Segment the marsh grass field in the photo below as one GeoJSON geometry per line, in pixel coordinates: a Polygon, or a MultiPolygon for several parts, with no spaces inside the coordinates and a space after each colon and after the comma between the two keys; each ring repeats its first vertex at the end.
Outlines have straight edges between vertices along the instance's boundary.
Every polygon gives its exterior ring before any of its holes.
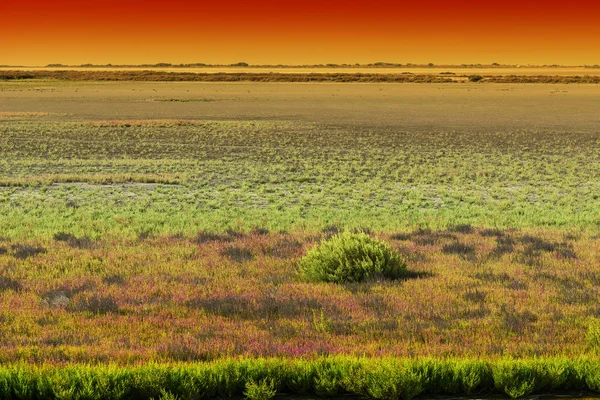
{"type": "Polygon", "coordinates": [[[94,385],[97,396],[155,398],[165,386],[183,398],[240,395],[253,383],[270,386],[267,377],[280,370],[274,390],[330,396],[348,393],[382,399],[495,390],[516,397],[544,389],[599,389],[600,313],[600,92],[594,84],[424,83],[79,82],[45,79],[0,81],[0,397],[42,398],[73,389],[83,399],[82,381],[94,385]],[[345,230],[363,232],[389,243],[405,259],[409,272],[403,279],[344,284],[306,282],[297,271],[300,258],[321,241],[345,230]],[[154,364],[156,380],[135,386],[143,363],[154,364]],[[135,389],[116,389],[124,375],[135,389]],[[20,383],[31,392],[14,392],[20,383]]]}

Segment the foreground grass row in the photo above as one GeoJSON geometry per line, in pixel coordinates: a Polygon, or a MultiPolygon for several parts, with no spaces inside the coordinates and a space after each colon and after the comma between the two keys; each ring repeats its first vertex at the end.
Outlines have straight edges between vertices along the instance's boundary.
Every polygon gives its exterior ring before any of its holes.
{"type": "Polygon", "coordinates": [[[191,399],[244,396],[253,399],[270,399],[277,393],[294,394],[311,394],[326,397],[350,394],[376,399],[410,399],[418,395],[449,394],[499,393],[515,398],[535,393],[559,390],[583,390],[600,391],[600,359],[536,359],[524,360],[502,359],[492,361],[424,359],[420,360],[391,358],[379,359],[337,357],[308,360],[258,359],[228,359],[210,363],[186,364],[152,364],[134,367],[102,366],[48,366],[14,365],[0,366],[0,399],[127,399],[172,398],[191,399]]]}

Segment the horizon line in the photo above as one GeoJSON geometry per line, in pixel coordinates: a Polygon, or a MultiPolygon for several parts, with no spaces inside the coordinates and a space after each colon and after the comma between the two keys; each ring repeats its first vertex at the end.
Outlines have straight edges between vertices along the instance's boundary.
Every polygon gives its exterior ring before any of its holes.
{"type": "Polygon", "coordinates": [[[90,63],[74,64],[51,63],[44,65],[17,65],[1,64],[0,68],[141,68],[145,67],[156,68],[209,68],[213,67],[244,68],[443,68],[536,68],[600,68],[600,64],[587,64],[579,65],[557,64],[535,64],[483,63],[441,64],[429,63],[402,63],[382,62],[380,61],[372,63],[331,63],[309,64],[251,64],[243,61],[238,63],[220,64],[204,63],[200,62],[192,63],[169,63],[165,62],[151,63],[127,64],[129,63],[115,64],[110,63],[102,64],[96,64],[90,63]]]}

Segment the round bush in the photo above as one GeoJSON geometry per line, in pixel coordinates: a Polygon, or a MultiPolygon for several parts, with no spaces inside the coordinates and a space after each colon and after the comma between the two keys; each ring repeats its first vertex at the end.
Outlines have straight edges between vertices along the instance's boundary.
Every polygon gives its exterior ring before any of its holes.
{"type": "Polygon", "coordinates": [[[360,282],[366,279],[379,277],[398,278],[406,274],[406,265],[397,253],[386,243],[374,239],[363,233],[351,233],[347,232],[335,236],[310,250],[301,260],[299,265],[302,276],[310,281],[333,282],[337,283],[352,282],[360,282]]]}

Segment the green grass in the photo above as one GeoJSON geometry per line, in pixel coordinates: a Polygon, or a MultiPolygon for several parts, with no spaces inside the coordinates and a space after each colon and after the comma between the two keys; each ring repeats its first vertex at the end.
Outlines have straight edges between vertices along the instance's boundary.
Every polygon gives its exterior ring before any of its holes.
{"type": "Polygon", "coordinates": [[[519,85],[375,86],[371,85],[237,84],[79,83],[37,81],[2,83],[0,98],[17,111],[0,111],[0,398],[141,398],[181,399],[240,396],[266,400],[276,393],[334,396],[349,394],[384,400],[409,399],[416,395],[501,393],[514,397],[556,390],[600,390],[597,251],[600,246],[600,137],[596,129],[593,87],[581,86],[548,92],[543,84],[523,90],[519,85]],[[408,270],[404,279],[345,284],[307,282],[298,270],[299,259],[320,241],[344,230],[361,231],[386,242],[406,260],[408,270]],[[532,98],[540,107],[525,108],[532,98]]]}
{"type": "Polygon", "coordinates": [[[191,235],[202,229],[221,231],[229,229],[247,230],[258,225],[273,230],[320,230],[330,225],[390,231],[418,226],[436,228],[465,223],[481,226],[570,228],[597,231],[600,224],[600,162],[596,155],[600,140],[595,132],[570,132],[547,130],[497,131],[409,131],[391,127],[337,127],[304,122],[264,121],[191,121],[173,120],[141,121],[69,122],[23,118],[3,120],[0,126],[0,222],[9,237],[48,237],[61,230],[93,236],[133,237],[139,231],[191,235]]]}
{"type": "Polygon", "coordinates": [[[418,395],[470,395],[489,396],[495,394],[507,395],[513,398],[559,390],[566,391],[600,391],[600,365],[598,360],[584,359],[569,360],[563,359],[516,360],[506,359],[491,361],[470,360],[400,359],[369,359],[344,357],[308,360],[256,359],[229,359],[211,363],[185,364],[152,364],[134,367],[96,366],[30,366],[26,365],[0,366],[0,397],[8,399],[132,399],[169,398],[196,399],[219,398],[245,395],[252,399],[269,399],[276,393],[292,395],[317,395],[321,397],[334,397],[348,394],[378,400],[409,400],[418,395]]]}

